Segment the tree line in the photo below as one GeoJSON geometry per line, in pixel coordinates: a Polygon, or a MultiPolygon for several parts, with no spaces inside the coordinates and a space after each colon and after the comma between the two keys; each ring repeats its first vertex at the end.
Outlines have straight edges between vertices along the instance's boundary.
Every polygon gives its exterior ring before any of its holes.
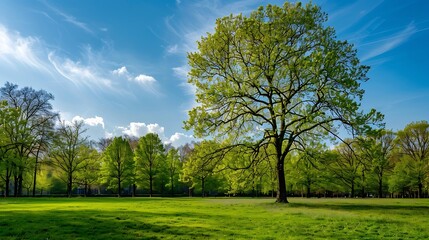
{"type": "MultiPolygon", "coordinates": [[[[13,83],[6,83],[0,90],[1,95],[0,116],[0,190],[3,196],[41,195],[55,193],[74,195],[97,195],[101,194],[134,195],[146,194],[151,196],[155,194],[168,195],[186,194],[234,196],[274,196],[278,189],[278,178],[276,166],[276,149],[269,144],[255,151],[253,142],[234,147],[227,141],[206,140],[177,148],[164,144],[157,134],[149,133],[139,138],[125,136],[89,141],[83,121],[69,123],[60,120],[60,116],[52,110],[53,95],[43,90],[35,90],[29,87],[20,88],[13,83]]],[[[298,143],[294,144],[297,150],[287,156],[285,163],[285,182],[290,196],[325,197],[428,197],[429,181],[429,123],[425,121],[409,123],[404,129],[397,132],[381,129],[368,131],[363,135],[340,141],[334,145],[313,138],[304,139],[305,147],[298,143]]]]}

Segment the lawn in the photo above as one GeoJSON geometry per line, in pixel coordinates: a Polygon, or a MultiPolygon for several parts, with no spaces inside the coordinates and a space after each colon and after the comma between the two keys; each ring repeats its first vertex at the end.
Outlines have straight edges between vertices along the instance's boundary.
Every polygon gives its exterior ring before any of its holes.
{"type": "Polygon", "coordinates": [[[9,198],[0,200],[0,239],[156,239],[198,239],[202,238],[221,239],[429,239],[429,199],[312,199],[292,198],[289,205],[275,204],[273,199],[213,198],[70,198],[9,198]]]}

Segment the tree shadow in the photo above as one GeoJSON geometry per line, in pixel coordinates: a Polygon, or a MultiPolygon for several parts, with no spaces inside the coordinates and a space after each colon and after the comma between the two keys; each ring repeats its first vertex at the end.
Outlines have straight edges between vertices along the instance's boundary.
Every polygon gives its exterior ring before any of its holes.
{"type": "Polygon", "coordinates": [[[4,211],[0,216],[0,239],[114,239],[119,239],[123,240],[130,239],[184,239],[217,238],[224,236],[229,236],[229,238],[243,238],[248,239],[253,237],[224,229],[213,229],[210,225],[206,224],[207,215],[195,213],[162,213],[142,212],[126,210],[102,211],[71,209],[71,210],[26,211],[4,211]],[[183,217],[184,222],[180,221],[183,217]]]}
{"type": "Polygon", "coordinates": [[[326,203],[314,201],[315,202],[294,202],[290,203],[290,207],[298,208],[321,209],[335,210],[354,211],[367,211],[378,212],[380,211],[386,214],[392,213],[393,214],[398,214],[398,211],[403,212],[404,215],[410,215],[408,214],[419,215],[429,215],[429,206],[415,205],[410,204],[404,205],[381,205],[375,204],[344,202],[346,203],[334,203],[330,202],[326,203]]]}

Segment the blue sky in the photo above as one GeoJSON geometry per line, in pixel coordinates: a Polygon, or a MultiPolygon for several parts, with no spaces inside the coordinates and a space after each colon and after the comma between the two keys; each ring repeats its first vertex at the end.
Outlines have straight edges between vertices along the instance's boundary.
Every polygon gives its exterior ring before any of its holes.
{"type": "MultiPolygon", "coordinates": [[[[94,140],[101,137],[125,134],[139,136],[152,132],[158,133],[165,142],[176,146],[192,140],[192,132],[186,132],[182,129],[183,121],[187,119],[187,112],[194,104],[194,89],[186,83],[187,61],[185,53],[196,50],[196,41],[207,32],[212,32],[216,18],[231,14],[242,13],[247,14],[261,5],[272,4],[282,5],[283,1],[224,1],[218,0],[118,1],[28,1],[2,0],[0,4],[0,84],[10,81],[21,86],[30,86],[36,89],[44,89],[55,95],[54,107],[66,121],[84,120],[88,128],[88,133],[94,140]]],[[[362,105],[364,109],[375,108],[385,114],[386,127],[397,131],[412,121],[429,120],[429,1],[421,0],[398,1],[394,0],[327,1],[312,1],[320,6],[329,16],[328,24],[336,29],[338,38],[354,44],[363,63],[372,67],[369,73],[370,80],[362,86],[366,91],[362,105]]]]}

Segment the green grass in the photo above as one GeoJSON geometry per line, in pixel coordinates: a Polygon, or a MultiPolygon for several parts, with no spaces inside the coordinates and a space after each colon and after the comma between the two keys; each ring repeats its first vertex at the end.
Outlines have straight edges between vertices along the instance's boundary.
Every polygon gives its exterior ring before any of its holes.
{"type": "Polygon", "coordinates": [[[205,199],[197,198],[37,198],[17,198],[0,199],[0,239],[139,239],[197,239],[201,238],[222,239],[419,239],[429,239],[429,199],[310,199],[292,198],[288,205],[274,203],[274,199],[212,198],[205,199]]]}

